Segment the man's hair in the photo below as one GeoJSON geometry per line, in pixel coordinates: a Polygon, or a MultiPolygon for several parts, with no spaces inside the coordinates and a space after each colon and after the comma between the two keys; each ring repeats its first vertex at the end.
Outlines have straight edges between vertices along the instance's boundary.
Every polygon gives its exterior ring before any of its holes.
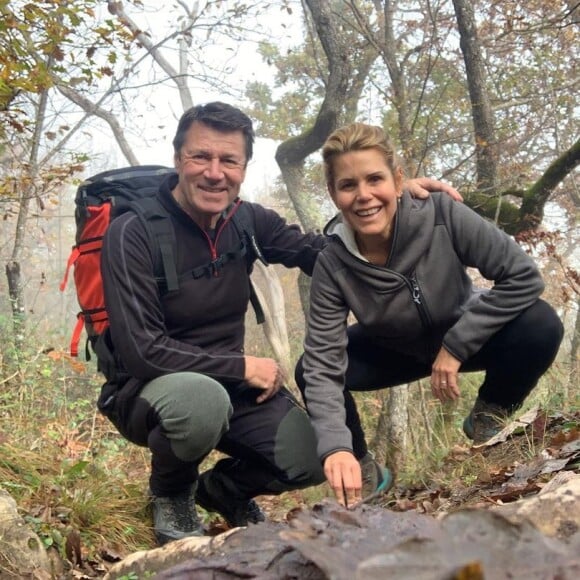
{"type": "Polygon", "coordinates": [[[356,122],[342,127],[333,132],[327,139],[322,149],[322,156],[326,181],[329,188],[334,189],[334,162],[336,157],[342,154],[355,151],[374,149],[378,150],[383,156],[389,168],[394,175],[401,166],[393,145],[390,139],[381,127],[356,122]]]}
{"type": "Polygon", "coordinates": [[[245,146],[246,164],[251,160],[253,153],[253,146],[255,136],[251,119],[239,109],[222,102],[213,102],[202,105],[197,105],[185,111],[179,121],[177,129],[173,141],[174,152],[177,156],[182,148],[185,141],[185,135],[194,122],[202,123],[218,131],[227,132],[242,131],[245,141],[245,146]]]}

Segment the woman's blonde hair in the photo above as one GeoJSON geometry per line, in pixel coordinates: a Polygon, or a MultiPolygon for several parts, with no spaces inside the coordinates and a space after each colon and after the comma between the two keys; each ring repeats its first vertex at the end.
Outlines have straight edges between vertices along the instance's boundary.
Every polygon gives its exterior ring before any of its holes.
{"type": "Polygon", "coordinates": [[[395,177],[402,168],[390,139],[381,127],[355,122],[338,129],[329,136],[322,148],[322,156],[326,181],[329,188],[334,191],[334,161],[339,155],[350,152],[371,149],[377,149],[384,157],[387,165],[395,177]]]}

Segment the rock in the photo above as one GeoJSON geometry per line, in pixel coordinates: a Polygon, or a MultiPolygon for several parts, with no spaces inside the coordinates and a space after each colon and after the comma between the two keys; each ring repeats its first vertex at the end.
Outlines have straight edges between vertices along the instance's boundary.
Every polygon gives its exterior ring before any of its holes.
{"type": "Polygon", "coordinates": [[[562,530],[574,520],[571,502],[577,503],[576,478],[569,478],[561,485],[541,493],[547,511],[553,503],[564,502],[559,523],[546,534],[532,523],[524,506],[514,511],[521,519],[512,521],[498,511],[479,509],[463,509],[439,519],[414,512],[393,512],[377,506],[362,506],[350,511],[329,500],[299,513],[287,524],[266,522],[242,528],[199,545],[189,539],[174,543],[155,552],[168,551],[154,565],[152,559],[117,565],[110,575],[111,579],[132,573],[139,576],[154,573],[156,580],[178,580],[248,579],[271,580],[298,578],[302,580],[381,580],[385,578],[397,580],[448,580],[453,577],[468,580],[496,579],[547,580],[570,580],[580,577],[580,560],[576,557],[580,543],[580,534],[575,534],[565,541],[560,538],[562,530]]]}
{"type": "Polygon", "coordinates": [[[415,513],[396,513],[364,505],[355,512],[347,510],[333,503],[318,504],[311,510],[302,511],[288,524],[267,522],[233,530],[214,538],[188,538],[148,552],[137,553],[115,565],[106,576],[106,580],[113,580],[131,573],[139,575],[154,574],[156,579],[195,578],[199,580],[219,578],[270,578],[275,579],[291,577],[305,579],[324,578],[318,565],[314,565],[307,553],[308,544],[320,536],[344,546],[344,558],[339,559],[332,553],[335,564],[343,563],[345,569],[350,569],[351,549],[359,555],[375,555],[377,546],[396,545],[401,539],[415,537],[431,537],[438,533],[439,525],[433,518],[415,513]],[[371,541],[366,541],[369,531],[372,535],[371,541]]]}
{"type": "Polygon", "coordinates": [[[108,580],[114,580],[118,578],[125,577],[132,573],[141,577],[167,569],[191,558],[204,547],[209,546],[210,551],[216,550],[225,539],[236,530],[232,530],[215,537],[192,537],[169,543],[162,547],[151,550],[137,552],[129,556],[113,566],[104,578],[108,580]]]}
{"type": "Polygon", "coordinates": [[[580,531],[580,474],[564,471],[559,473],[535,496],[507,504],[493,507],[492,510],[517,523],[527,520],[534,524],[540,531],[549,536],[565,539],[569,538],[580,531]]]}
{"type": "Polygon", "coordinates": [[[0,489],[0,537],[2,541],[0,551],[0,576],[37,579],[42,580],[51,579],[51,567],[49,559],[43,544],[35,533],[27,527],[24,521],[17,512],[17,506],[15,500],[5,491],[0,489]]]}
{"type": "MultiPolygon", "coordinates": [[[[580,577],[580,564],[574,550],[555,539],[546,537],[529,522],[514,524],[499,514],[487,510],[467,509],[451,514],[442,520],[442,536],[427,540],[413,539],[402,543],[386,553],[360,563],[354,576],[358,580],[408,580],[447,580],[452,578],[508,580],[572,580],[580,577]]],[[[333,578],[346,580],[347,576],[332,575],[333,578]]]]}

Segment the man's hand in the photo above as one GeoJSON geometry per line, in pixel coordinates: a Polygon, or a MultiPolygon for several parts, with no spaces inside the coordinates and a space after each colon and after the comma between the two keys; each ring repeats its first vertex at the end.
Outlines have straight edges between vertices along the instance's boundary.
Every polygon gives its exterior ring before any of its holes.
{"type": "Polygon", "coordinates": [[[252,386],[263,390],[264,392],[257,397],[256,402],[261,403],[272,397],[276,393],[278,392],[285,382],[285,377],[282,368],[274,359],[245,356],[245,381],[252,386]]]}
{"type": "Polygon", "coordinates": [[[351,452],[345,451],[338,451],[327,457],[324,462],[324,472],[338,502],[346,507],[359,503],[362,499],[362,477],[360,465],[358,461],[351,452]]]}
{"type": "Polygon", "coordinates": [[[462,362],[457,359],[442,346],[432,366],[431,383],[432,394],[442,402],[449,400],[453,401],[458,399],[460,395],[458,383],[458,372],[462,362]]]}
{"type": "Polygon", "coordinates": [[[461,195],[457,190],[447,183],[430,178],[424,177],[417,178],[406,180],[403,185],[403,189],[408,190],[412,197],[423,199],[428,197],[432,191],[443,191],[456,201],[464,201],[461,195]]]}

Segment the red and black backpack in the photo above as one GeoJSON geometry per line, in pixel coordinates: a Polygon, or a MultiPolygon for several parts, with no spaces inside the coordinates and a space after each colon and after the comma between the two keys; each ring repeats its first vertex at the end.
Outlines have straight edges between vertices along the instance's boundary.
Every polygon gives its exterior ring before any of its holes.
{"type": "MultiPolygon", "coordinates": [[[[114,373],[111,341],[106,338],[109,321],[105,305],[100,264],[103,238],[111,221],[127,211],[133,211],[144,221],[154,248],[155,277],[162,293],[179,289],[180,278],[176,270],[175,253],[175,236],[170,216],[158,200],[156,195],[163,180],[176,172],[173,168],[155,165],[145,165],[112,170],[100,173],[87,179],[78,187],[75,198],[76,241],[67,262],[66,271],[60,286],[62,292],[66,287],[71,267],[74,268],[74,281],[80,309],[71,340],[70,351],[72,356],[78,356],[78,347],[83,327],[87,332],[86,357],[90,361],[90,349],[97,354],[99,369],[109,378],[114,373]],[[103,340],[107,343],[105,349],[102,344],[103,340]]],[[[256,241],[254,230],[253,213],[241,202],[232,219],[242,242],[239,252],[247,257],[249,273],[256,258],[267,264],[256,241]]],[[[215,264],[211,263],[187,273],[187,277],[199,278],[212,273],[215,264]]],[[[264,321],[263,311],[251,285],[251,303],[259,323],[264,321]]],[[[225,253],[217,258],[221,265],[233,257],[225,253]]]]}

